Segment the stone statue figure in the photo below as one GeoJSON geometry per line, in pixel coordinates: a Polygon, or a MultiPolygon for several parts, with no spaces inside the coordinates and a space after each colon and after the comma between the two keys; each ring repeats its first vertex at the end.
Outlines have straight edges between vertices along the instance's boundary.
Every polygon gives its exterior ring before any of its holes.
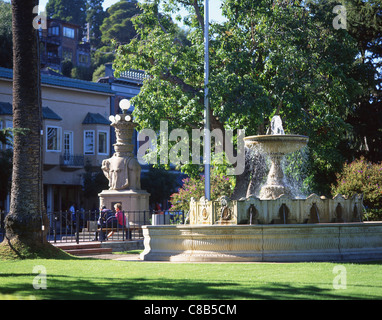
{"type": "Polygon", "coordinates": [[[122,190],[127,189],[140,190],[141,188],[140,180],[141,168],[136,158],[132,157],[119,157],[116,152],[111,158],[102,161],[102,169],[106,177],[109,181],[109,190],[122,190]]]}
{"type": "Polygon", "coordinates": [[[109,119],[112,121],[111,126],[115,128],[116,138],[116,143],[114,144],[115,152],[111,158],[103,160],[101,168],[103,170],[104,174],[109,181],[109,190],[124,190],[128,189],[139,190],[141,189],[140,177],[141,171],[141,167],[138,161],[133,154],[134,145],[132,142],[133,131],[136,124],[132,122],[132,118],[128,115],[124,114],[118,114],[114,117],[112,115],[109,119]]]}

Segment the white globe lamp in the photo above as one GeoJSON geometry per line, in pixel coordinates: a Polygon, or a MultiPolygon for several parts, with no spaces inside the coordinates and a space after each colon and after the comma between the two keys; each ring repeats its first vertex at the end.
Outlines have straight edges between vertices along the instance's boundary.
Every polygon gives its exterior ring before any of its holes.
{"type": "Polygon", "coordinates": [[[129,100],[127,99],[123,99],[119,102],[119,106],[122,110],[124,114],[125,114],[130,107],[131,105],[129,100]]]}

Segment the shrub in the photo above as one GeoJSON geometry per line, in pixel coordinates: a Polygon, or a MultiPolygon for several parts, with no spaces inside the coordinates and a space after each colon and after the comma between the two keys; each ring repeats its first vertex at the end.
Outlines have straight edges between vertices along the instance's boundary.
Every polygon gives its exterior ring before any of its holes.
{"type": "Polygon", "coordinates": [[[367,208],[363,218],[368,221],[381,221],[382,219],[382,209],[375,209],[367,208]]]}
{"type": "Polygon", "coordinates": [[[373,212],[382,212],[382,164],[378,163],[374,163],[367,162],[362,156],[359,160],[355,160],[351,164],[346,163],[341,173],[337,175],[337,181],[336,185],[332,185],[332,195],[341,194],[345,196],[350,197],[356,194],[364,194],[364,205],[368,211],[373,210],[373,212]]]}
{"type": "MultiPolygon", "coordinates": [[[[185,212],[189,212],[189,204],[192,196],[198,201],[204,194],[205,187],[204,189],[205,178],[204,176],[200,176],[196,178],[187,178],[182,180],[183,186],[177,190],[179,191],[171,195],[171,210],[181,210],[185,212]]],[[[211,174],[210,182],[211,190],[211,199],[216,200],[220,197],[224,195],[230,197],[233,191],[234,183],[234,179],[223,175],[215,174],[211,174]]]]}
{"type": "Polygon", "coordinates": [[[64,59],[66,60],[62,61],[61,66],[62,74],[67,77],[71,77],[71,72],[73,68],[73,64],[71,60],[64,59]]]}

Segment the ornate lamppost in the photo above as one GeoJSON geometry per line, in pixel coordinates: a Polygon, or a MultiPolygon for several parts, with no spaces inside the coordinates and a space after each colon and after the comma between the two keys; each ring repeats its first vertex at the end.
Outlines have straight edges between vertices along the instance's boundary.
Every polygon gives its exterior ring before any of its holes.
{"type": "Polygon", "coordinates": [[[116,136],[116,142],[113,146],[115,151],[112,157],[104,160],[101,167],[106,177],[109,181],[109,190],[104,190],[99,194],[100,202],[100,206],[105,206],[108,208],[112,208],[114,204],[120,202],[124,211],[128,211],[141,212],[149,210],[149,193],[141,189],[140,177],[141,173],[141,167],[134,153],[134,143],[132,140],[134,129],[137,125],[129,114],[125,113],[130,106],[130,102],[125,98],[119,103],[123,114],[111,115],[109,118],[111,125],[115,130],[116,136]]]}

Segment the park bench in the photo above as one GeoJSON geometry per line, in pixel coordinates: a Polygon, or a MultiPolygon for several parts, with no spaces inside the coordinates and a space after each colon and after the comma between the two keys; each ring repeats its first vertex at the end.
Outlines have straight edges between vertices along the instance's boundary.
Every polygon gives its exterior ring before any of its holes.
{"type": "Polygon", "coordinates": [[[125,228],[119,226],[117,227],[108,227],[98,228],[97,231],[99,232],[101,231],[107,233],[107,239],[109,239],[115,232],[119,232],[123,231],[127,232],[128,236],[128,240],[132,238],[132,232],[136,230],[140,231],[141,230],[141,226],[137,224],[129,224],[129,226],[123,227],[125,228]]]}

